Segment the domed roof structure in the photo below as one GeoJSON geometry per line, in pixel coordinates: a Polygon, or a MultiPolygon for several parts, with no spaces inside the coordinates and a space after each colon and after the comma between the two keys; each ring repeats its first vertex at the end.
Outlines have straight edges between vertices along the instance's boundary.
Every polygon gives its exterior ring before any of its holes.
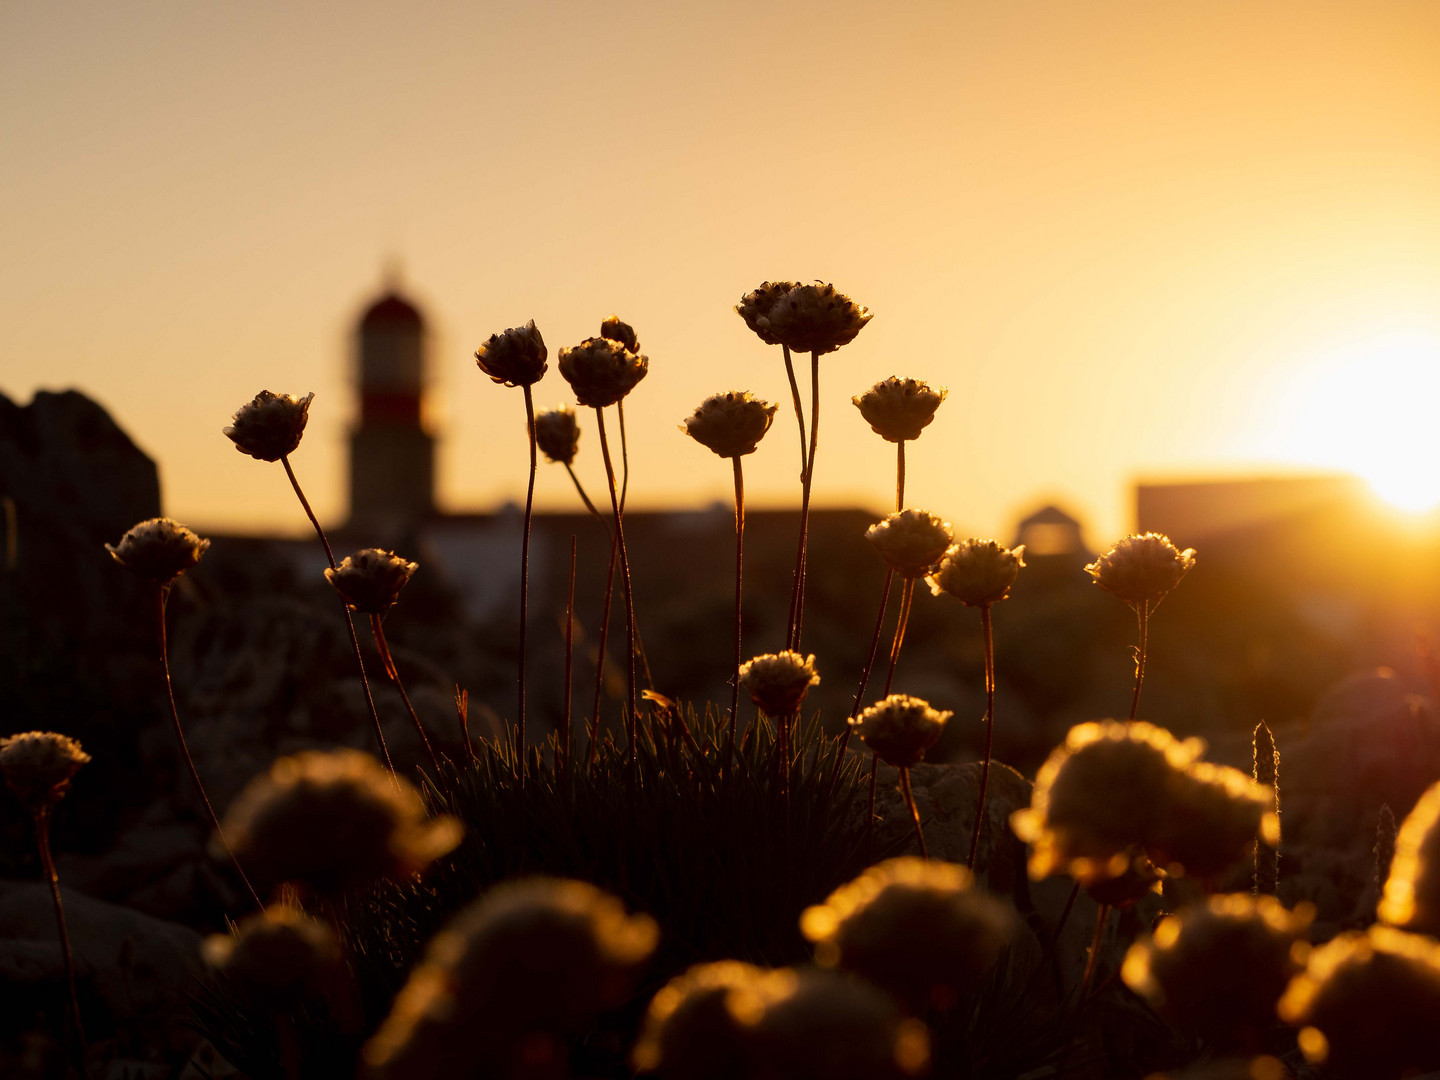
{"type": "Polygon", "coordinates": [[[423,327],[423,319],[416,307],[410,302],[392,290],[370,305],[361,319],[361,330],[376,327],[423,327]]]}

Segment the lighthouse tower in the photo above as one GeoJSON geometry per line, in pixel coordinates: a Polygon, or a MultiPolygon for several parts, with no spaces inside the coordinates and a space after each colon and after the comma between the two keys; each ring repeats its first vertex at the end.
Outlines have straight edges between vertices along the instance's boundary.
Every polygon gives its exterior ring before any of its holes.
{"type": "Polygon", "coordinates": [[[392,289],[369,306],[360,320],[357,333],[359,417],[350,439],[350,526],[377,532],[377,543],[434,512],[434,438],[425,428],[423,403],[426,379],[425,324],[417,308],[392,289]]]}

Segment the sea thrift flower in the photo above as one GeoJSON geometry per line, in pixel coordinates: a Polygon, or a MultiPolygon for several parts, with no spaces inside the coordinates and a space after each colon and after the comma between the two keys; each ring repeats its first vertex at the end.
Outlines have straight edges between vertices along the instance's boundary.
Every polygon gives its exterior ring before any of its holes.
{"type": "Polygon", "coordinates": [[[384,879],[401,880],[413,877],[433,861],[454,849],[463,834],[459,822],[449,816],[429,817],[415,788],[384,769],[373,757],[360,751],[346,749],[331,751],[307,751],[277,760],[267,773],[252,780],[238,795],[226,815],[224,827],[237,857],[265,884],[297,883],[319,894],[331,896],[384,879]]]}
{"type": "Polygon", "coordinates": [[[234,414],[231,425],[224,428],[223,433],[235,443],[237,450],[259,460],[275,462],[296,451],[308,421],[308,410],[314,396],[313,392],[302,397],[276,394],[263,390],[234,414]]]}
{"type": "Polygon", "coordinates": [[[917,578],[925,575],[946,552],[951,543],[950,525],[924,510],[910,509],[888,515],[883,521],[870,527],[865,535],[890,568],[904,578],[917,578]]]}
{"type": "Polygon", "coordinates": [[[780,299],[799,287],[798,283],[788,281],[770,282],[766,281],[754,290],[744,295],[735,309],[752,332],[756,333],[764,343],[773,345],[782,343],[770,330],[770,313],[780,299]]]}
{"type": "Polygon", "coordinates": [[[1440,782],[1427,790],[1404,821],[1395,839],[1393,855],[1378,914],[1382,921],[1415,932],[1440,938],[1440,782]]]}
{"type": "Polygon", "coordinates": [[[814,665],[815,655],[804,656],[789,649],[776,654],[762,654],[740,666],[739,679],[749,693],[754,704],[772,718],[788,716],[798,711],[810,688],[821,681],[814,665]]]}
{"type": "Polygon", "coordinates": [[[933,391],[925,381],[907,378],[890,377],[876,384],[861,396],[852,397],[852,401],[875,432],[888,441],[897,442],[917,439],[924,428],[932,422],[935,412],[948,394],[947,389],[943,387],[933,391]]]}
{"type": "Polygon", "coordinates": [[[1238,894],[1214,896],[1161,920],[1152,935],[1130,947],[1122,967],[1123,980],[1161,1014],[1178,1025],[1207,1037],[1241,1031],[1261,1032],[1275,1026],[1275,1007],[1290,981],[1303,967],[1303,937],[1314,911],[1306,906],[1291,913],[1275,897],[1238,894]]]}
{"type": "Polygon", "coordinates": [[[75,773],[92,759],[75,739],[53,732],[31,731],[0,739],[0,770],[10,791],[32,814],[48,813],[63,797],[75,773]]]}
{"type": "Polygon", "coordinates": [[[767,333],[793,351],[822,354],[834,351],[853,340],[872,317],[871,313],[829,284],[818,283],[810,285],[800,285],[776,297],[766,317],[768,321],[767,333]]]}
{"type": "Polygon", "coordinates": [[[399,594],[418,568],[418,564],[377,548],[366,548],[343,559],[337,568],[324,570],[325,577],[352,609],[366,614],[379,615],[385,612],[397,602],[399,594]]]}
{"type": "Polygon", "coordinates": [[[1195,564],[1195,549],[1178,550],[1168,537],[1152,532],[1122,539],[1112,549],[1084,568],[1099,586],[1132,606],[1158,603],[1174,588],[1195,564]]]}
{"type": "Polygon", "coordinates": [[[902,694],[892,694],[849,719],[850,726],[873,752],[889,765],[905,770],[920,762],[928,750],[939,738],[947,721],[953,716],[952,712],[934,710],[925,700],[902,694]]]}
{"type": "Polygon", "coordinates": [[[559,371],[571,386],[581,406],[601,408],[620,402],[648,373],[648,358],[632,352],[618,342],[603,337],[586,339],[579,346],[560,349],[559,371]]]}
{"type": "Polygon", "coordinates": [[[1006,598],[1024,562],[1024,545],[1009,550],[994,540],[967,539],[948,548],[927,578],[933,595],[948,594],[968,606],[979,607],[995,603],[1006,598]]]}
{"type": "Polygon", "coordinates": [[[1440,1070],[1440,1039],[1436,1035],[1436,1017],[1440,1015],[1440,941],[1377,924],[1365,932],[1346,932],[1312,951],[1305,970],[1289,985],[1276,1010],[1285,1022],[1301,1026],[1297,1041],[1309,1062],[1324,1066],[1324,1076],[1348,1080],[1395,1080],[1440,1070]]]}
{"type": "Polygon", "coordinates": [[[1013,931],[1013,915],[1003,903],[974,887],[971,873],[959,865],[904,856],[882,862],[833,892],[823,904],[807,908],[801,918],[801,932],[815,944],[816,963],[849,971],[882,988],[919,1015],[927,1008],[945,1009],[973,991],[994,964],[1013,931]]]}
{"type": "Polygon", "coordinates": [[[666,984],[651,1000],[631,1060],[638,1072],[657,1074],[665,1080],[725,1080],[758,1074],[760,1066],[751,1024],[763,1009],[767,972],[745,962],[729,960],[696,965],[666,984]]]}
{"type": "Polygon", "coordinates": [[[1156,864],[1172,874],[1213,879],[1249,856],[1258,835],[1272,847],[1279,843],[1278,818],[1271,810],[1274,794],[1237,769],[1196,761],[1172,786],[1162,811],[1154,817],[1155,827],[1147,851],[1156,864]]]}
{"type": "Polygon", "coordinates": [[[342,951],[331,928],[292,906],[276,905],[243,919],[233,933],[208,936],[201,949],[206,960],[246,993],[270,1005],[285,1005],[325,991],[344,975],[342,951]]]}
{"type": "Polygon", "coordinates": [[[658,942],[658,927],[647,915],[628,915],[621,901],[584,882],[533,877],[498,885],[459,915],[430,943],[425,956],[395,1000],[390,1015],[363,1051],[364,1060],[383,1077],[510,1075],[505,1066],[517,1056],[559,1052],[552,1036],[584,1030],[603,1011],[627,1000],[638,972],[658,942]]]}
{"type": "Polygon", "coordinates": [[[637,335],[632,326],[622,321],[614,314],[602,321],[601,328],[601,337],[618,343],[631,353],[639,354],[641,350],[637,335]]]}
{"type": "Polygon", "coordinates": [[[534,430],[538,447],[552,463],[573,464],[578,448],[580,431],[574,410],[562,406],[555,409],[542,411],[536,417],[534,430]]]}
{"type": "Polygon", "coordinates": [[[104,545],[115,560],[141,577],[166,586],[181,574],[195,566],[210,545],[210,541],[201,537],[183,525],[169,518],[157,518],[140,522],[125,533],[117,545],[104,545]]]}
{"type": "Polygon", "coordinates": [[[713,395],[706,399],[684,423],[683,428],[687,434],[722,458],[733,458],[753,453],[770,426],[778,407],[753,397],[749,392],[730,392],[713,395]]]}
{"type": "Polygon", "coordinates": [[[509,386],[529,386],[539,381],[547,369],[548,350],[532,318],[525,326],[511,328],[490,336],[474,353],[478,368],[497,383],[509,386]]]}

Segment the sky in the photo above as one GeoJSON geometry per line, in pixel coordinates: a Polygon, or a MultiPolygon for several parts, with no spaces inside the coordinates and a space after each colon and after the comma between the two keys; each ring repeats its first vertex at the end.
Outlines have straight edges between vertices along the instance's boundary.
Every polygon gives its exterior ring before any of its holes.
{"type": "MultiPolygon", "coordinates": [[[[488,334],[535,319],[552,351],[539,405],[569,400],[553,360],[613,312],[635,325],[652,366],[629,402],[633,506],[702,505],[731,498],[731,470],[677,429],[707,394],[742,388],[783,404],[788,394],[778,349],[762,345],[731,310],[741,294],[768,278],[830,281],[875,313],[854,344],[822,359],[817,502],[885,507],[893,488],[894,451],[866,427],[848,399],[890,374],[949,386],[935,422],[909,450],[909,500],[978,535],[1009,535],[1018,516],[1052,499],[1081,514],[1101,542],[1130,528],[1135,480],[1346,468],[1414,506],[1440,501],[1440,5],[1396,0],[1281,2],[726,2],[349,3],[3,2],[0,27],[0,392],[25,402],[36,389],[80,388],[100,401],[160,465],[166,512],[202,529],[304,531],[282,471],[237,454],[219,430],[257,390],[317,394],[304,444],[292,459],[322,519],[344,517],[344,440],[354,417],[353,324],[391,272],[428,316],[441,504],[468,511],[524,498],[526,447],[521,395],[481,376],[471,354],[488,334]]],[[[798,466],[793,422],[784,409],[745,472],[751,506],[794,504],[798,466]]],[[[575,498],[560,467],[541,468],[538,504],[570,510],[575,498]]],[[[596,490],[602,478],[592,424],[577,467],[596,490]]]]}

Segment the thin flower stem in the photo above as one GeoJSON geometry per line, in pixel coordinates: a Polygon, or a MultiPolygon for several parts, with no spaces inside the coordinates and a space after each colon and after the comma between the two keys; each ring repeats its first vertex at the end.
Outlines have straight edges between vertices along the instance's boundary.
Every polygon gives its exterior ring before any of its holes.
{"type": "Polygon", "coordinates": [[[622,513],[627,504],[629,472],[627,431],[625,419],[624,402],[623,398],[616,404],[620,439],[622,464],[621,471],[622,475],[620,497],[620,506],[622,513]]]}
{"type": "Polygon", "coordinates": [[[782,344],[782,348],[787,376],[792,396],[792,400],[799,430],[801,473],[800,477],[803,484],[808,469],[807,438],[801,397],[789,347],[782,344]]]}
{"type": "Polygon", "coordinates": [[[577,559],[577,537],[572,533],[570,556],[570,568],[566,610],[564,666],[563,723],[561,744],[564,767],[568,775],[571,765],[571,724],[573,668],[574,599],[577,559]]]}
{"type": "Polygon", "coordinates": [[[430,759],[435,773],[436,782],[439,783],[442,774],[438,757],[409,698],[392,657],[384,631],[381,616],[372,613],[370,619],[372,632],[385,669],[396,688],[430,759]]]}
{"type": "Polygon", "coordinates": [[[984,641],[986,704],[984,720],[986,735],[985,747],[975,821],[969,854],[966,865],[973,871],[975,865],[985,812],[985,804],[992,753],[994,718],[995,687],[993,630],[990,604],[984,604],[979,607],[984,641]]]}
{"type": "Polygon", "coordinates": [[[745,508],[742,457],[738,455],[732,458],[735,490],[735,523],[736,545],[735,574],[735,632],[732,703],[730,713],[723,779],[728,781],[735,749],[740,695],[739,671],[743,658],[742,646],[743,624],[742,620],[743,542],[745,523],[745,508]]]}
{"type": "Polygon", "coordinates": [[[613,604],[613,589],[619,551],[618,539],[606,524],[611,536],[611,546],[603,609],[597,643],[597,655],[593,706],[589,732],[589,743],[587,751],[587,767],[591,769],[595,765],[599,739],[600,709],[603,691],[607,644],[613,604]]]}
{"type": "Polygon", "coordinates": [[[572,464],[565,462],[565,467],[581,500],[586,508],[601,524],[606,530],[608,536],[611,532],[610,524],[592,502],[575,472],[572,464]]]}
{"type": "Polygon", "coordinates": [[[906,474],[905,440],[898,440],[897,445],[897,483],[896,512],[902,512],[904,508],[904,498],[906,474]]]}
{"type": "Polygon", "coordinates": [[[1111,906],[1103,903],[1097,907],[1096,926],[1086,967],[1080,988],[1077,1008],[1083,1005],[1088,995],[1098,964],[1098,959],[1111,906]]]}
{"type": "MultiPolygon", "coordinates": [[[[365,698],[385,764],[398,784],[398,779],[387,747],[369,683],[357,635],[348,603],[341,596],[340,601],[360,675],[365,698]]],[[[325,551],[330,569],[336,569],[337,565],[329,542],[302,489],[286,455],[280,459],[293,488],[325,551]]]]}
{"type": "Polygon", "coordinates": [[[1081,888],[1080,884],[1077,880],[1073,886],[1060,916],[1047,940],[1045,952],[1046,956],[1053,956],[1055,948],[1066,925],[1076,902],[1081,888]]]}
{"type": "Polygon", "coordinates": [[[638,765],[636,738],[637,719],[635,680],[636,665],[635,646],[635,626],[632,584],[623,528],[623,512],[619,501],[604,420],[603,409],[596,407],[599,433],[612,503],[621,571],[621,578],[626,614],[627,658],[627,750],[632,773],[638,765]]]}
{"type": "Polygon", "coordinates": [[[529,448],[529,471],[522,537],[520,605],[520,631],[518,661],[518,717],[516,723],[516,739],[522,754],[526,743],[526,672],[528,625],[528,580],[530,537],[533,512],[533,500],[537,468],[537,445],[534,418],[532,387],[527,384],[523,386],[529,448]]]}
{"type": "Polygon", "coordinates": [[[801,643],[808,563],[808,526],[814,466],[818,442],[818,427],[820,400],[818,384],[819,372],[819,352],[813,352],[811,356],[811,387],[812,393],[810,427],[810,442],[802,494],[801,531],[795,581],[794,623],[790,648],[798,651],[801,643]]]}
{"type": "Polygon", "coordinates": [[[76,1060],[83,1063],[86,1041],[78,1000],[74,963],[58,880],[49,839],[50,808],[45,807],[34,814],[36,839],[44,875],[50,888],[67,979],[69,998],[69,1008],[77,1042],[76,1060]]]}
{"type": "Polygon", "coordinates": [[[214,830],[257,908],[263,910],[264,905],[240,864],[224,833],[219,820],[209,800],[188,747],[179,718],[174,695],[168,658],[168,644],[166,628],[166,610],[169,586],[160,583],[155,589],[160,652],[170,714],[183,756],[214,830]]]}
{"type": "Polygon", "coordinates": [[[902,793],[913,820],[922,858],[929,859],[917,806],[913,795],[908,768],[900,768],[899,773],[902,793]]]}
{"type": "Polygon", "coordinates": [[[1148,601],[1143,601],[1135,608],[1137,616],[1139,641],[1136,652],[1136,675],[1129,717],[1131,721],[1135,720],[1137,713],[1145,671],[1148,642],[1148,625],[1150,606],[1148,601]]]}
{"type": "Polygon", "coordinates": [[[882,698],[889,696],[898,659],[902,646],[911,609],[915,584],[915,578],[906,578],[902,590],[901,604],[894,635],[885,685],[882,698]]]}

